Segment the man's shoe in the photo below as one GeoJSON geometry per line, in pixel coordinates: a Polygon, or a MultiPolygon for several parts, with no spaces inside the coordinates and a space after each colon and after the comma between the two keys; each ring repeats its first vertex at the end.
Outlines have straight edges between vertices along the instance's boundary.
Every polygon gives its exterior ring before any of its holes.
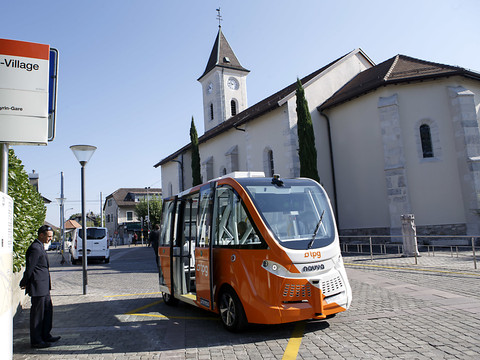
{"type": "Polygon", "coordinates": [[[50,343],[46,342],[39,342],[41,343],[31,344],[32,349],[33,348],[45,348],[50,347],[50,343]]]}
{"type": "Polygon", "coordinates": [[[50,337],[51,338],[45,340],[46,342],[51,343],[56,342],[61,339],[61,336],[54,336],[50,337]]]}

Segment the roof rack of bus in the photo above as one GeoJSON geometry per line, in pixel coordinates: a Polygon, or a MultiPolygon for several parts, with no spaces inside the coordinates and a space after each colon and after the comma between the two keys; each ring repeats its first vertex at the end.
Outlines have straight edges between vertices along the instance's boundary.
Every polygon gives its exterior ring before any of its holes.
{"type": "Polygon", "coordinates": [[[228,174],[222,176],[217,179],[220,179],[229,177],[234,178],[263,178],[265,177],[265,173],[261,171],[235,171],[228,174]]]}

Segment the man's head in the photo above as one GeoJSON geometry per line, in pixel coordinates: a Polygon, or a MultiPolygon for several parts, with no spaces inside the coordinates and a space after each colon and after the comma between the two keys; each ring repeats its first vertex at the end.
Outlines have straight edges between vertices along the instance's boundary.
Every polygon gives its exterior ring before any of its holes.
{"type": "Polygon", "coordinates": [[[42,225],[38,230],[38,238],[42,243],[46,244],[50,242],[53,238],[53,230],[50,226],[46,225],[42,225]]]}

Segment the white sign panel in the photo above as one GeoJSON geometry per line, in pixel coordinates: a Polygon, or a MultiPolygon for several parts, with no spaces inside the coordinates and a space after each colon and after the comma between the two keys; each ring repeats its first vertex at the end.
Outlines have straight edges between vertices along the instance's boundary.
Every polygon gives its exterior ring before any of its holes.
{"type": "Polygon", "coordinates": [[[12,144],[47,144],[48,139],[48,98],[49,76],[49,45],[4,39],[0,39],[0,142],[12,144]]]}

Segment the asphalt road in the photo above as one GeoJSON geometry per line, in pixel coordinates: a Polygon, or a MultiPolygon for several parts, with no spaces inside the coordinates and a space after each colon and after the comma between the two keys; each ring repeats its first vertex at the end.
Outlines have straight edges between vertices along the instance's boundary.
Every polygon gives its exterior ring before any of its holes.
{"type": "Polygon", "coordinates": [[[82,265],[60,264],[61,255],[50,253],[50,263],[53,287],[52,296],[54,307],[54,334],[63,336],[59,342],[47,349],[31,349],[29,342],[29,304],[16,318],[14,324],[14,359],[260,359],[480,359],[480,270],[473,270],[471,259],[454,259],[449,257],[419,258],[419,265],[412,265],[412,259],[393,257],[381,257],[372,261],[360,256],[346,256],[347,271],[353,290],[353,303],[349,310],[326,321],[311,321],[271,326],[252,326],[240,334],[233,334],[224,330],[218,318],[213,314],[185,304],[171,307],[164,304],[158,291],[158,280],[153,249],[141,246],[112,248],[110,264],[96,263],[88,265],[88,295],[82,295],[82,265]]]}

